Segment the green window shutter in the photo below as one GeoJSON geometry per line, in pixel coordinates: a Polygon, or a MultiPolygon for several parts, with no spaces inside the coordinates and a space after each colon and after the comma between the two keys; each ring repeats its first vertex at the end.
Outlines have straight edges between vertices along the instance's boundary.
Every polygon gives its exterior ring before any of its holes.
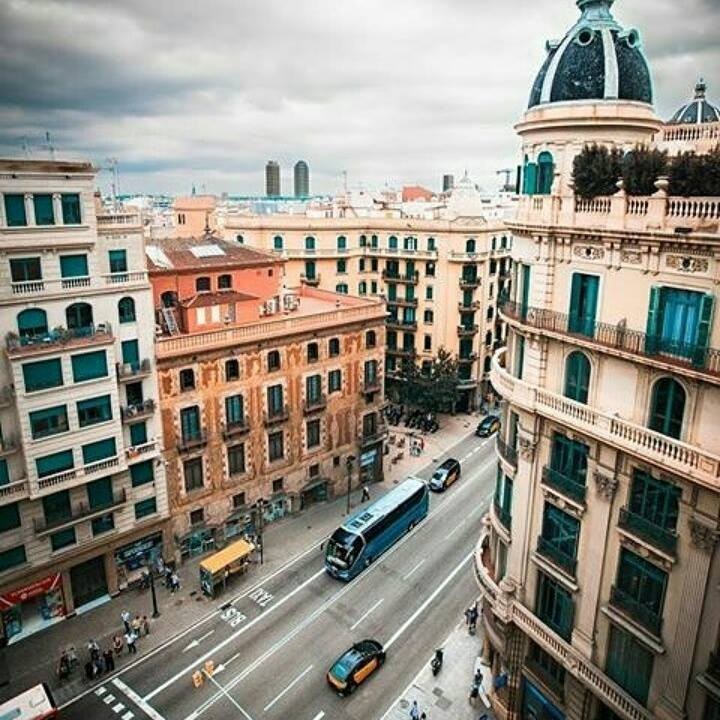
{"type": "Polygon", "coordinates": [[[66,255],[60,257],[60,262],[61,278],[87,277],[89,273],[88,270],[87,256],[83,254],[77,254],[75,255],[66,255]]]}
{"type": "Polygon", "coordinates": [[[238,424],[242,422],[244,418],[243,405],[243,399],[242,395],[234,395],[225,399],[225,404],[226,420],[228,424],[238,424]]]}
{"type": "Polygon", "coordinates": [[[63,221],[64,224],[81,224],[81,219],[80,197],[78,193],[62,193],[61,198],[63,221]]]}
{"type": "Polygon", "coordinates": [[[583,276],[575,272],[572,277],[570,302],[569,313],[569,330],[572,332],[580,332],[581,297],[583,276]]]}
{"type": "Polygon", "coordinates": [[[582,333],[589,337],[594,337],[595,333],[595,325],[597,314],[597,308],[599,288],[599,278],[595,276],[585,276],[584,281],[584,298],[582,314],[583,316],[583,326],[582,333]]]}
{"type": "Polygon", "coordinates": [[[130,466],[131,485],[135,487],[149,483],[154,481],[154,473],[152,460],[142,462],[130,466]]]}
{"type": "Polygon", "coordinates": [[[589,383],[590,375],[590,363],[586,356],[582,353],[577,351],[570,354],[567,359],[566,363],[565,396],[573,400],[586,404],[588,400],[589,383]]]}
{"type": "Polygon", "coordinates": [[[653,655],[630,635],[615,625],[611,625],[606,670],[607,674],[614,680],[642,705],[646,705],[648,697],[653,665],[653,655]]]}
{"type": "Polygon", "coordinates": [[[283,248],[283,238],[280,236],[275,236],[274,239],[274,249],[277,250],[282,250],[283,248]]]}
{"type": "Polygon", "coordinates": [[[36,465],[37,473],[40,478],[56,474],[74,468],[74,460],[72,450],[66,450],[45,456],[36,459],[36,465]]]}
{"type": "Polygon", "coordinates": [[[659,350],[660,330],[660,311],[661,287],[652,287],[650,293],[649,305],[646,328],[646,338],[645,351],[649,354],[654,354],[659,350]]]}
{"type": "Polygon", "coordinates": [[[50,539],[52,551],[56,551],[69,546],[75,544],[76,540],[75,528],[71,527],[58,532],[50,536],[50,539]]]}
{"type": "Polygon", "coordinates": [[[84,464],[92,464],[117,455],[116,442],[114,437],[87,444],[82,447],[83,460],[84,464]]]}
{"type": "Polygon", "coordinates": [[[109,476],[86,484],[89,505],[91,509],[107,507],[111,506],[113,502],[113,497],[112,480],[109,476]]]}
{"type": "Polygon", "coordinates": [[[5,214],[7,225],[11,227],[27,226],[27,219],[25,207],[24,194],[5,194],[4,198],[5,214]]]}
{"type": "Polygon", "coordinates": [[[21,338],[25,338],[32,339],[38,337],[47,335],[48,331],[47,316],[44,310],[37,308],[31,308],[22,311],[18,314],[17,319],[18,331],[21,338]]]}
{"type": "Polygon", "coordinates": [[[186,440],[198,438],[200,435],[200,419],[199,408],[196,406],[182,409],[180,413],[180,421],[182,438],[186,440]]]}
{"type": "Polygon", "coordinates": [[[528,161],[525,168],[525,175],[524,194],[529,195],[534,195],[537,187],[537,164],[528,161]]]}
{"type": "Polygon", "coordinates": [[[71,362],[74,382],[78,382],[107,376],[108,372],[106,351],[102,350],[71,356],[71,362]]]}
{"type": "Polygon", "coordinates": [[[707,360],[707,353],[710,334],[711,321],[714,303],[714,296],[711,294],[705,294],[702,298],[700,308],[700,315],[697,329],[696,344],[696,348],[693,355],[693,364],[697,367],[704,367],[707,360]]]}
{"type": "Polygon", "coordinates": [[[127,254],[125,250],[109,250],[109,264],[111,273],[127,272],[127,254]]]}
{"type": "Polygon", "coordinates": [[[0,486],[8,485],[10,482],[10,477],[8,467],[7,460],[3,458],[0,458],[0,486]]]}
{"type": "Polygon", "coordinates": [[[524,366],[525,337],[517,334],[516,354],[515,361],[515,376],[522,381],[524,366]]]}
{"type": "Polygon", "coordinates": [[[144,421],[136,423],[130,425],[130,440],[132,446],[142,445],[148,442],[146,424],[144,421]]]}
{"type": "Polygon", "coordinates": [[[157,511],[156,497],[151,497],[138,502],[134,504],[135,518],[138,520],[149,515],[155,514],[157,511]]]}
{"type": "Polygon", "coordinates": [[[21,545],[16,547],[0,552],[0,572],[2,572],[26,563],[26,555],[24,545],[21,545]]]}
{"type": "Polygon", "coordinates": [[[45,519],[47,523],[56,523],[64,521],[71,518],[72,514],[69,491],[65,490],[42,497],[42,502],[45,519]]]}
{"type": "Polygon", "coordinates": [[[112,412],[111,399],[109,395],[99,397],[77,402],[77,412],[80,427],[84,427],[94,424],[111,420],[112,418],[112,412]]]}
{"type": "Polygon", "coordinates": [[[29,417],[32,439],[39,439],[69,430],[67,414],[67,409],[65,405],[60,405],[29,413],[29,417]]]}
{"type": "Polygon", "coordinates": [[[397,237],[395,236],[390,236],[388,240],[388,245],[389,249],[397,249],[398,243],[397,237]]]}
{"type": "Polygon", "coordinates": [[[62,368],[61,361],[58,357],[53,359],[23,364],[22,367],[25,391],[29,392],[63,385],[62,368]]]}
{"type": "Polygon", "coordinates": [[[657,381],[653,388],[649,428],[673,438],[679,439],[681,434],[686,400],[684,391],[681,385],[672,378],[664,377],[657,381]]]}
{"type": "Polygon", "coordinates": [[[52,195],[48,194],[36,194],[33,196],[33,200],[35,215],[35,221],[37,225],[51,225],[55,224],[52,195]]]}
{"type": "Polygon", "coordinates": [[[0,507],[0,533],[5,532],[20,527],[21,523],[18,503],[11,503],[0,507]]]}
{"type": "Polygon", "coordinates": [[[138,340],[130,340],[122,341],[121,346],[123,364],[129,364],[135,372],[140,368],[139,347],[138,340]]]}

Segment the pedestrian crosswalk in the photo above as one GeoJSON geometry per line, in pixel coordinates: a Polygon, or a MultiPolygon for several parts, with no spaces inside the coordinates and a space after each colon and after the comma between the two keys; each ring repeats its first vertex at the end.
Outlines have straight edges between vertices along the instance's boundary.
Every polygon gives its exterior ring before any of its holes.
{"type": "Polygon", "coordinates": [[[104,686],[100,686],[94,691],[96,696],[104,702],[107,706],[111,706],[111,710],[122,720],[133,720],[135,713],[123,702],[111,692],[107,690],[104,686]]]}

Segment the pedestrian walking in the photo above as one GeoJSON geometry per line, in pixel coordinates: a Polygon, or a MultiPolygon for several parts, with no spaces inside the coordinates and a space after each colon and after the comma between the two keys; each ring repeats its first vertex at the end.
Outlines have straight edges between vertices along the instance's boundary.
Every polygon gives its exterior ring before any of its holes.
{"type": "Polygon", "coordinates": [[[70,662],[66,651],[64,649],[61,654],[58,666],[58,671],[57,671],[59,680],[63,681],[69,677],[70,673],[70,662]]]}
{"type": "Polygon", "coordinates": [[[128,654],[137,654],[137,649],[135,645],[136,639],[137,639],[134,633],[130,630],[125,636],[125,641],[127,645],[128,649],[128,654]]]}
{"type": "Polygon", "coordinates": [[[96,661],[100,656],[100,649],[98,643],[94,639],[90,639],[87,644],[87,648],[90,655],[90,658],[92,662],[96,661]]]}
{"type": "Polygon", "coordinates": [[[166,588],[171,589],[172,587],[172,580],[173,572],[171,568],[167,566],[165,568],[165,582],[166,588]]]}
{"type": "Polygon", "coordinates": [[[370,499],[370,493],[368,488],[366,484],[364,484],[362,490],[361,502],[369,501],[370,499]]]}
{"type": "Polygon", "coordinates": [[[150,627],[149,622],[147,615],[143,615],[142,620],[142,626],[145,636],[149,635],[150,631],[150,627]]]}
{"type": "Polygon", "coordinates": [[[418,705],[416,700],[414,700],[412,706],[410,710],[410,720],[420,720],[420,713],[418,705]]]}
{"type": "Polygon", "coordinates": [[[101,676],[103,672],[103,666],[99,656],[92,662],[93,668],[93,678],[97,678],[101,676]]]}
{"type": "Polygon", "coordinates": [[[479,613],[477,603],[476,601],[475,604],[470,608],[469,613],[469,621],[468,625],[470,634],[474,634],[476,630],[476,626],[479,613]]]}
{"type": "Polygon", "coordinates": [[[471,609],[469,607],[465,609],[464,614],[465,622],[466,626],[469,626],[470,622],[471,609]]]}
{"type": "Polygon", "coordinates": [[[110,672],[114,671],[115,667],[113,652],[113,648],[109,647],[103,652],[103,657],[105,665],[105,671],[109,673],[110,672]]]}
{"type": "Polygon", "coordinates": [[[170,584],[171,593],[173,594],[180,589],[180,581],[178,575],[174,572],[173,572],[170,579],[171,585],[170,584]]]}
{"type": "Polygon", "coordinates": [[[130,620],[131,622],[131,614],[126,610],[121,611],[121,619],[124,625],[125,632],[128,633],[131,631],[130,620]]]}
{"type": "Polygon", "coordinates": [[[67,649],[67,655],[69,663],[71,669],[75,667],[79,664],[79,658],[78,660],[76,649],[74,645],[70,645],[67,649]]]}
{"type": "Polygon", "coordinates": [[[123,648],[123,639],[120,634],[116,634],[113,639],[113,648],[117,656],[121,655],[123,648]]]}
{"type": "Polygon", "coordinates": [[[132,632],[136,637],[140,637],[141,619],[139,615],[140,614],[136,614],[131,623],[132,632]]]}

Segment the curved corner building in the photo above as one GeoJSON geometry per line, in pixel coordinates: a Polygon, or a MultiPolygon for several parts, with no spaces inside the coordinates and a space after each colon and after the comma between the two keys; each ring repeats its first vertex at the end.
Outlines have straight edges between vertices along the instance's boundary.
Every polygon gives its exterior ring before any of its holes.
{"type": "MultiPolygon", "coordinates": [[[[495,352],[490,380],[504,399],[504,425],[498,441],[497,489],[476,552],[476,570],[483,604],[484,660],[492,666],[494,710],[500,718],[643,719],[715,719],[720,717],[720,560],[717,549],[720,508],[720,328],[716,306],[720,269],[720,198],[671,197],[667,177],[656,180],[654,193],[645,197],[627,195],[621,182],[615,195],[588,200],[575,197],[572,162],[586,144],[596,143],[625,152],[640,144],[668,146],[678,125],[663,125],[653,111],[653,87],[639,31],[623,28],[611,14],[612,0],[578,0],[580,18],[559,43],[548,43],[548,55],[532,87],[528,109],[516,128],[522,142],[523,192],[517,219],[512,222],[513,295],[498,306],[508,329],[507,347],[495,352]]],[[[717,137],[719,122],[710,121],[682,139],[685,144],[717,137]]]]}

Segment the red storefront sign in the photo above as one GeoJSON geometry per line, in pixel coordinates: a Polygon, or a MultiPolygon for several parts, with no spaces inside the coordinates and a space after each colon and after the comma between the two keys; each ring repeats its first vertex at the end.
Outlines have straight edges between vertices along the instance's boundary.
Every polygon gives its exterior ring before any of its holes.
{"type": "Polygon", "coordinates": [[[62,586],[62,582],[61,573],[56,573],[34,582],[26,586],[4,593],[0,594],[0,609],[5,610],[34,597],[45,594],[62,586]]]}

